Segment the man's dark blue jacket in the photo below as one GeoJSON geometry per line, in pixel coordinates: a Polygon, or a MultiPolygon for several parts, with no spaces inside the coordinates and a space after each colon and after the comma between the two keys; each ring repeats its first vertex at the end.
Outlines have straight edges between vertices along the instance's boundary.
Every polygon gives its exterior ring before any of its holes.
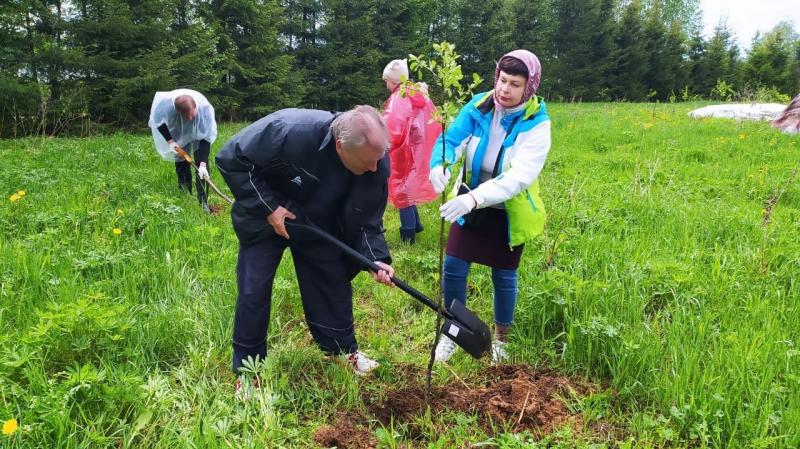
{"type": "MultiPolygon", "coordinates": [[[[330,126],[336,115],[325,111],[301,109],[284,109],[269,115],[248,126],[227,141],[215,158],[217,166],[236,199],[231,214],[234,229],[241,243],[247,244],[272,236],[275,232],[267,221],[267,216],[281,205],[294,212],[293,203],[303,207],[315,189],[326,189],[319,182],[321,171],[329,167],[330,151],[335,151],[335,141],[330,131],[330,126]]],[[[336,208],[337,234],[347,244],[372,260],[392,263],[385,239],[382,219],[387,202],[387,183],[390,167],[387,155],[379,162],[377,171],[353,177],[344,200],[336,208]]]]}

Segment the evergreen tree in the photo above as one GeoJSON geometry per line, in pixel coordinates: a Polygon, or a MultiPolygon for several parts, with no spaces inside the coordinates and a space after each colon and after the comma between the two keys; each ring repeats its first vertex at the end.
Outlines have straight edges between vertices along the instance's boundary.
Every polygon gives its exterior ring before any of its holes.
{"type": "Polygon", "coordinates": [[[168,36],[167,13],[161,0],[78,0],[76,4],[77,14],[72,27],[72,43],[80,54],[66,70],[77,75],[87,88],[91,115],[98,120],[118,124],[136,123],[147,118],[154,92],[165,86],[174,85],[174,79],[170,71],[170,50],[166,44],[168,36]]]}
{"type": "Polygon", "coordinates": [[[486,81],[482,88],[490,88],[497,57],[521,47],[533,51],[543,63],[542,95],[580,100],[645,99],[651,91],[660,100],[683,96],[683,91],[707,97],[721,80],[741,92],[746,85],[772,87],[792,96],[800,92],[800,40],[790,25],[782,24],[766,34],[757,36],[746,61],[742,60],[731,30],[722,22],[708,41],[700,36],[698,0],[529,0],[490,0],[478,6],[466,0],[397,0],[392,2],[340,0],[8,0],[0,3],[0,136],[40,132],[55,133],[90,116],[91,121],[124,126],[143,126],[155,91],[187,87],[207,94],[222,119],[251,120],[283,107],[300,105],[341,111],[357,104],[381,105],[387,96],[381,73],[388,60],[430,52],[432,42],[448,41],[455,44],[466,76],[477,71],[486,81]]]}
{"type": "Polygon", "coordinates": [[[302,94],[303,80],[291,72],[293,56],[286,54],[285,47],[279,39],[279,32],[282,27],[283,11],[277,0],[211,0],[209,13],[217,28],[222,31],[217,46],[217,53],[223,60],[223,71],[219,88],[214,93],[218,99],[215,107],[223,117],[232,120],[255,119],[281,108],[296,105],[302,94]]]}
{"type": "Polygon", "coordinates": [[[29,119],[38,113],[39,99],[39,90],[37,73],[33,64],[34,29],[28,7],[29,2],[15,0],[0,4],[0,43],[0,81],[0,137],[23,135],[32,131],[34,120],[29,119]]]}
{"type": "Polygon", "coordinates": [[[663,57],[665,62],[664,65],[667,75],[665,80],[664,91],[668,94],[667,98],[674,96],[677,100],[689,83],[689,66],[686,55],[688,51],[684,31],[683,25],[677,22],[671,22],[666,36],[663,57]]]}
{"type": "Polygon", "coordinates": [[[706,57],[706,49],[707,43],[697,31],[691,37],[689,41],[689,56],[688,54],[689,75],[688,92],[692,95],[706,95],[713,86],[712,76],[714,71],[709,66],[706,57]]]}
{"type": "Polygon", "coordinates": [[[616,49],[614,39],[614,31],[615,23],[614,18],[615,0],[600,0],[600,15],[593,34],[592,48],[594,57],[593,65],[595,68],[596,75],[592,83],[589,88],[594,94],[589,96],[589,100],[596,100],[605,101],[610,99],[611,85],[611,75],[614,64],[616,49]]]}
{"type": "Polygon", "coordinates": [[[790,86],[790,91],[789,95],[794,96],[800,93],[800,39],[796,39],[794,47],[793,56],[790,72],[791,71],[790,80],[794,80],[794,86],[790,86]]]}
{"type": "Polygon", "coordinates": [[[548,59],[549,49],[549,43],[552,36],[555,24],[554,0],[511,0],[508,5],[511,19],[510,27],[511,31],[510,42],[514,48],[525,48],[535,53],[543,63],[548,59]]]}
{"type": "Polygon", "coordinates": [[[486,0],[477,8],[473,0],[457,0],[456,5],[456,27],[458,31],[453,41],[457,51],[461,56],[462,73],[469,77],[473,73],[478,73],[484,81],[479,89],[487,90],[492,88],[494,72],[497,60],[504,54],[512,50],[510,29],[507,25],[511,22],[510,11],[504,4],[504,0],[486,0]]]}
{"type": "Polygon", "coordinates": [[[27,9],[22,0],[8,1],[0,4],[0,40],[3,44],[0,48],[0,72],[7,76],[21,80],[26,79],[31,79],[31,74],[28,67],[26,55],[29,42],[26,38],[26,30],[27,9]]]}
{"type": "MultiPolygon", "coordinates": [[[[376,32],[378,40],[377,51],[383,56],[379,65],[379,71],[391,60],[408,58],[409,54],[419,55],[431,48],[428,32],[430,26],[429,18],[434,16],[438,8],[437,2],[433,0],[399,0],[392,2],[378,2],[375,16],[377,25],[376,32]]],[[[390,94],[384,89],[380,100],[385,100],[390,94]]],[[[382,71],[375,73],[375,77],[381,79],[382,71]]],[[[417,76],[413,73],[408,73],[412,80],[417,76]]],[[[430,86],[433,92],[437,90],[439,86],[430,86]]]]}
{"type": "Polygon", "coordinates": [[[174,8],[173,20],[169,27],[170,31],[168,40],[165,44],[169,50],[171,80],[174,80],[174,84],[164,86],[159,90],[170,90],[180,87],[184,87],[199,91],[208,97],[212,104],[218,104],[212,92],[220,85],[223,70],[222,63],[223,59],[217,55],[217,46],[219,42],[220,29],[208,23],[207,18],[202,15],[202,10],[196,7],[188,0],[169,0],[169,4],[174,8]]]}
{"type": "Polygon", "coordinates": [[[394,59],[407,58],[409,54],[418,54],[430,46],[428,31],[428,19],[435,14],[437,6],[434,0],[398,0],[390,2],[378,2],[375,14],[377,41],[377,49],[384,57],[384,64],[394,59]]]}
{"type": "Polygon", "coordinates": [[[432,44],[445,41],[452,43],[456,42],[458,36],[457,5],[458,0],[440,0],[435,3],[433,15],[430,17],[428,26],[429,44],[426,50],[428,56],[433,56],[432,44]]]}
{"type": "Polygon", "coordinates": [[[555,24],[553,0],[511,0],[509,4],[511,37],[510,35],[510,47],[527,49],[537,55],[542,65],[542,76],[540,92],[544,94],[552,90],[551,83],[553,76],[553,58],[551,54],[550,42],[555,24]]]}
{"type": "Polygon", "coordinates": [[[793,95],[798,83],[792,77],[792,62],[797,38],[791,26],[786,23],[781,23],[762,37],[757,37],[750,52],[744,68],[744,79],[759,86],[774,87],[785,94],[793,95]]]}
{"type": "Polygon", "coordinates": [[[281,28],[281,34],[286,44],[288,50],[295,58],[295,64],[299,67],[307,67],[310,61],[314,59],[310,54],[316,53],[316,49],[320,44],[319,29],[322,16],[322,4],[320,0],[284,0],[282,4],[284,12],[284,18],[281,28]]]}
{"type": "Polygon", "coordinates": [[[641,5],[638,0],[633,0],[625,9],[615,32],[615,40],[617,51],[613,72],[613,85],[611,90],[615,98],[633,101],[640,101],[646,98],[648,93],[644,81],[645,75],[649,69],[646,43],[644,36],[641,5]]]}
{"type": "MultiPolygon", "coordinates": [[[[284,18],[281,29],[281,36],[286,46],[287,53],[293,56],[293,74],[296,82],[309,83],[311,69],[316,67],[320,56],[322,43],[320,34],[321,20],[323,16],[322,10],[323,6],[320,0],[283,0],[284,18]]],[[[300,104],[305,104],[301,96],[300,104]]]]}
{"type": "Polygon", "coordinates": [[[384,25],[375,22],[377,0],[368,0],[356,2],[345,0],[323,0],[324,22],[319,32],[323,43],[315,66],[311,68],[305,105],[332,110],[346,110],[358,104],[380,105],[386,97],[385,85],[380,77],[387,58],[378,51],[378,39],[376,27],[384,25]]]}
{"type": "Polygon", "coordinates": [[[700,91],[702,93],[708,95],[720,79],[729,85],[734,86],[737,79],[738,57],[738,47],[735,42],[735,37],[730,29],[728,28],[726,23],[722,22],[715,28],[715,33],[707,44],[705,57],[706,63],[714,74],[706,80],[706,83],[700,91]]]}
{"type": "Polygon", "coordinates": [[[552,88],[553,95],[568,99],[591,100],[603,96],[605,91],[598,86],[605,86],[607,81],[609,62],[613,56],[607,36],[602,35],[610,30],[612,2],[597,0],[565,0],[557,3],[555,9],[555,26],[552,42],[553,79],[552,88]]]}
{"type": "Polygon", "coordinates": [[[662,101],[669,98],[669,94],[673,91],[671,67],[671,61],[667,61],[667,35],[666,28],[662,22],[661,15],[657,4],[647,12],[647,18],[643,31],[644,35],[647,60],[646,70],[643,77],[644,86],[648,92],[655,92],[654,98],[662,101]]]}
{"type": "Polygon", "coordinates": [[[642,8],[647,11],[656,10],[662,24],[666,27],[670,27],[674,24],[678,25],[686,35],[690,35],[701,32],[703,27],[702,18],[702,11],[700,7],[700,0],[642,0],[642,8]]]}
{"type": "Polygon", "coordinates": [[[7,66],[9,70],[0,85],[0,90],[4,91],[2,109],[17,111],[19,117],[26,117],[28,132],[52,133],[66,124],[68,119],[80,114],[84,102],[72,101],[81,96],[80,91],[65,84],[66,62],[74,58],[66,44],[68,22],[66,16],[67,5],[61,0],[28,0],[9,2],[0,6],[3,49],[0,58],[0,64],[7,66]],[[33,121],[37,123],[36,130],[32,126],[33,121]]]}
{"type": "Polygon", "coordinates": [[[35,52],[30,57],[35,60],[35,65],[40,69],[37,78],[48,83],[48,94],[53,98],[59,98],[61,93],[61,85],[65,62],[69,58],[63,41],[65,34],[66,21],[64,17],[66,4],[60,0],[35,0],[28,2],[34,22],[34,32],[37,37],[35,41],[35,52]]]}

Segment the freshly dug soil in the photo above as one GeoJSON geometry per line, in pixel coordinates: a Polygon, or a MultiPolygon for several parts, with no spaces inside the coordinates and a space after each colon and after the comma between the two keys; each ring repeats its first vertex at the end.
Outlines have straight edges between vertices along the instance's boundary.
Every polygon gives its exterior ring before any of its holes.
{"type": "Polygon", "coordinates": [[[351,413],[342,413],[335,417],[332,424],[319,427],[314,434],[314,440],[321,446],[326,448],[335,447],[342,449],[372,449],[377,447],[377,440],[369,428],[361,424],[364,421],[362,417],[351,413]]]}
{"type": "MultiPolygon", "coordinates": [[[[480,426],[488,433],[499,431],[520,431],[527,430],[539,435],[545,435],[564,425],[581,426],[580,417],[570,412],[562,398],[587,394],[595,388],[545,370],[535,370],[526,365],[489,366],[485,382],[477,385],[456,381],[440,386],[432,386],[429,401],[432,414],[447,411],[475,415],[480,426]]],[[[413,423],[414,418],[423,414],[425,392],[424,375],[421,371],[409,367],[401,372],[404,379],[396,383],[407,385],[372,396],[366,392],[362,397],[369,416],[361,416],[353,413],[337,415],[332,424],[321,427],[315,433],[315,441],[323,447],[337,447],[341,449],[377,448],[377,440],[369,429],[367,418],[375,419],[387,427],[393,419],[395,423],[413,423]]],[[[409,429],[414,433],[412,424],[409,429]]]]}
{"type": "MultiPolygon", "coordinates": [[[[526,365],[490,366],[486,384],[468,388],[462,383],[450,383],[443,386],[432,386],[429,402],[433,413],[448,410],[476,415],[484,430],[489,431],[493,428],[503,428],[514,431],[529,430],[546,433],[567,422],[572,415],[561,398],[570,396],[570,390],[579,394],[587,389],[563,376],[555,375],[551,372],[535,371],[526,365]]],[[[368,404],[368,409],[383,425],[388,425],[392,418],[405,423],[423,412],[425,384],[412,385],[387,392],[385,400],[368,404]]]]}

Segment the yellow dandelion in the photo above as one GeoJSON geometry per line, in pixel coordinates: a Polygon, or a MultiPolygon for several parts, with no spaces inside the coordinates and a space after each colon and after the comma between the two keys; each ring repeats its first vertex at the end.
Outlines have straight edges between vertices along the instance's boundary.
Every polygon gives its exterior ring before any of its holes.
{"type": "Polygon", "coordinates": [[[122,234],[122,230],[119,228],[113,228],[112,233],[113,231],[113,234],[118,236],[122,234]]]}
{"type": "Polygon", "coordinates": [[[653,127],[653,124],[652,123],[644,123],[643,126],[645,129],[651,129],[649,128],[653,127]]]}
{"type": "Polygon", "coordinates": [[[18,194],[21,198],[22,197],[26,195],[26,192],[23,190],[21,190],[17,192],[17,196],[18,194]]]}
{"type": "Polygon", "coordinates": [[[742,140],[746,138],[746,135],[744,133],[740,133],[742,134],[739,134],[739,139],[742,140]]]}
{"type": "Polygon", "coordinates": [[[2,433],[5,435],[9,436],[11,435],[18,430],[19,425],[16,419],[11,419],[4,422],[2,428],[2,433]]]}
{"type": "Polygon", "coordinates": [[[9,199],[11,202],[15,202],[22,198],[19,196],[19,194],[15,193],[9,197],[9,199]]]}

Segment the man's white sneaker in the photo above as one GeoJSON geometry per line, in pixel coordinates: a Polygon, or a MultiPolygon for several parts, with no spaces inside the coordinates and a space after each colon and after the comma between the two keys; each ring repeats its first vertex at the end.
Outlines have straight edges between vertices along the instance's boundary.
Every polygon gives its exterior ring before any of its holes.
{"type": "Polygon", "coordinates": [[[360,376],[364,376],[380,366],[378,362],[369,358],[362,351],[357,351],[348,355],[347,356],[347,362],[355,374],[360,376]]]}
{"type": "Polygon", "coordinates": [[[441,335],[439,342],[436,347],[435,352],[435,362],[446,362],[456,352],[457,346],[454,341],[445,335],[441,335]]]}
{"type": "Polygon", "coordinates": [[[491,353],[492,359],[492,363],[496,365],[501,364],[507,360],[508,356],[506,349],[507,343],[495,339],[492,343],[491,353]]]}

